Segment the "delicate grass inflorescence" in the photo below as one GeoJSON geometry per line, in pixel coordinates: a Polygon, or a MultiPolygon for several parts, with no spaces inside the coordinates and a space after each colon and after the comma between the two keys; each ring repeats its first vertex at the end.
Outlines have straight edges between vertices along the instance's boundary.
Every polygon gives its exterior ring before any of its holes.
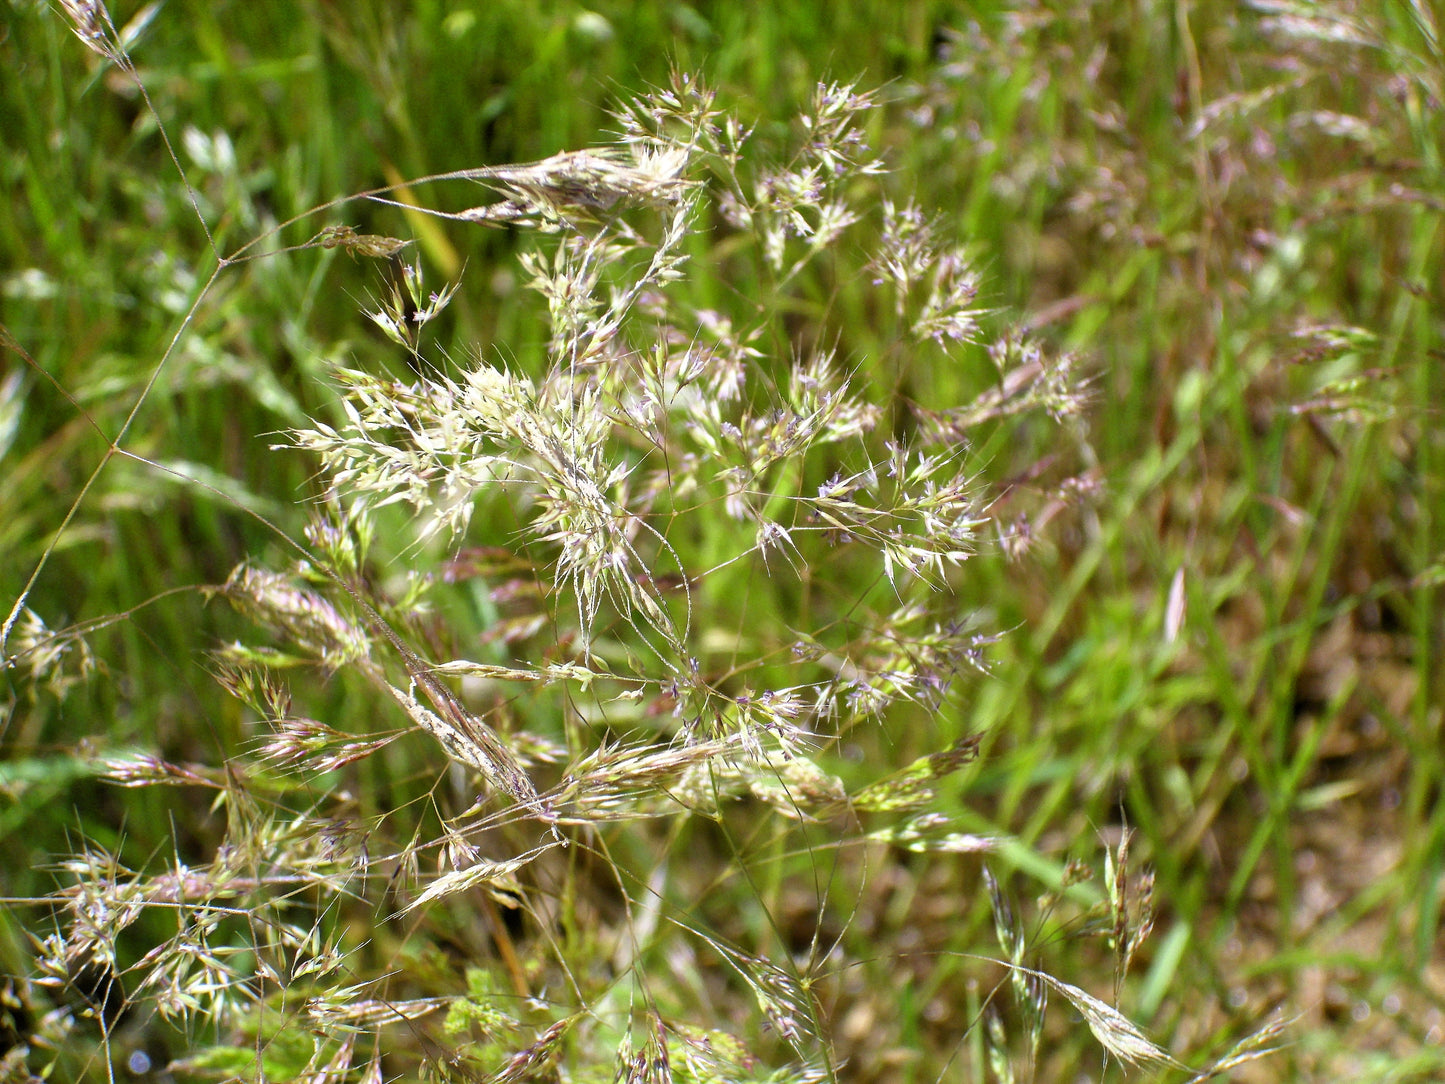
{"type": "MultiPolygon", "coordinates": [[[[206,5],[195,13],[208,61],[168,66],[163,6],[113,20],[103,3],[61,3],[66,38],[149,161],[119,186],[141,203],[49,205],[36,163],[87,144],[84,109],[47,131],[46,155],[15,156],[39,237],[78,236],[87,317],[140,296],[166,330],[82,367],[93,334],[6,326],[2,344],[78,423],[44,429],[22,371],[0,382],[0,453],[36,447],[0,498],[0,538],[24,557],[0,636],[5,852],[44,868],[0,917],[0,1081],[166,1074],[172,1079],[749,1081],[1237,1077],[1355,1065],[1340,1004],[1362,1035],[1371,1003],[1393,1050],[1411,1015],[1429,1036],[1439,845],[1434,827],[1439,491],[1429,416],[1438,270],[1440,39],[1426,5],[1260,3],[1227,15],[1202,6],[1018,1],[987,17],[908,4],[906,39],[879,25],[877,83],[925,58],[881,96],[758,57],[756,94],[810,86],[796,114],[731,98],[686,73],[641,94],[618,89],[605,146],[579,123],[450,171],[423,129],[526,114],[526,80],[488,98],[418,70],[467,37],[478,12],[304,12],[313,47],[249,70],[273,107],[272,73],[307,81],[322,52],[376,93],[294,137],[312,150],[249,156],[234,111],[179,131],[204,83],[235,78],[236,47],[206,5]],[[374,190],[316,206],[337,184],[313,169],[370,111],[387,119],[374,190]],[[151,256],[112,292],[88,245],[114,233],[151,256]],[[18,839],[57,795],[74,808],[72,839],[18,839]],[[192,413],[201,387],[232,387],[256,414],[192,413]],[[331,281],[344,274],[384,280],[359,320],[331,281]],[[53,515],[28,512],[32,478],[50,485],[82,464],[53,515]],[[1364,771],[1383,728],[1415,766],[1364,771]],[[1340,954],[1330,931],[1369,937],[1382,951],[1340,954]],[[51,586],[76,572],[95,597],[80,603],[51,586]],[[185,184],[155,180],[167,157],[185,184]]],[[[593,11],[563,23],[526,8],[527,25],[600,50],[618,24],[593,11]]],[[[6,317],[43,310],[57,283],[38,268],[3,278],[6,317]]],[[[732,72],[748,51],[724,33],[707,67],[732,72]]]]}
{"type": "MultiPolygon", "coordinates": [[[[984,669],[992,632],[958,611],[949,585],[967,558],[1017,531],[997,522],[967,445],[970,421],[1040,408],[1061,421],[1079,408],[1069,366],[1022,342],[980,351],[979,281],[966,259],[914,205],[877,201],[883,166],[864,133],[873,98],[841,83],[820,83],[791,150],[770,155],[694,76],[675,75],[670,86],[626,104],[614,147],[449,174],[498,191],[496,202],[439,216],[464,223],[537,230],[545,240],[519,256],[527,285],[545,300],[549,336],[540,373],[479,352],[465,360],[428,356],[421,330],[450,304],[455,286],[427,294],[420,258],[402,263],[399,283],[369,318],[407,354],[408,379],[336,367],[337,419],[297,427],[288,445],[316,458],[322,492],[300,563],[278,572],[247,562],[217,591],[273,637],[269,645],[235,643],[213,652],[215,676],[270,729],[219,768],[174,764],[149,754],[110,758],[104,776],[126,787],[177,785],[212,789],[230,824],[216,857],[156,874],[130,870],[99,848],[65,865],[55,930],[35,945],[48,983],[99,971],[133,1011],[153,1011],[208,1039],[176,1068],[372,1080],[407,1063],[446,1078],[524,1080],[554,1064],[637,1079],[831,1079],[839,1069],[816,986],[849,964],[836,934],[779,957],[778,933],[719,928],[684,895],[709,877],[756,876],[737,839],[719,851],[676,847],[706,823],[800,850],[813,874],[819,920],[838,909],[837,890],[860,873],[839,856],[871,838],[922,852],[987,852],[993,841],[953,830],[929,786],[971,760],[972,741],[851,794],[825,761],[851,733],[908,704],[921,721],[944,706],[960,672],[984,669]],[[863,229],[872,232],[871,286],[898,319],[899,344],[937,364],[988,364],[1006,394],[971,405],[909,403],[891,389],[858,387],[822,324],[805,335],[785,333],[789,312],[821,281],[811,269],[863,229]],[[418,1000],[409,960],[418,934],[402,935],[379,972],[360,961],[385,927],[440,907],[491,917],[498,962],[470,966],[503,975],[517,1006],[472,992],[418,1000]],[[531,596],[540,620],[478,643],[481,658],[427,659],[411,641],[445,561],[449,579],[531,596]],[[431,737],[457,768],[416,793],[427,814],[350,796],[408,727],[431,737]],[[360,678],[395,714],[381,731],[298,717],[291,708],[297,672],[360,678]],[[771,1037],[760,1054],[714,1029],[727,1021],[688,990],[721,963],[751,992],[771,1037]],[[408,585],[400,596],[375,586],[372,520],[397,503],[409,510],[408,585]],[[174,913],[175,930],[133,961],[117,947],[148,910],[174,913]],[[703,308],[690,275],[721,283],[742,259],[756,289],[703,308]],[[597,890],[579,853],[601,861],[614,914],[583,916],[597,890]],[[529,915],[534,944],[516,946],[498,907],[529,915]],[[494,572],[457,569],[481,536],[494,572]],[[865,834],[868,813],[915,816],[865,834]],[[796,834],[791,825],[825,825],[823,837],[796,834]]],[[[408,244],[336,223],[306,244],[402,262],[408,244]]],[[[66,8],[86,44],[127,67],[103,7],[66,8]]],[[[1119,1056],[1145,1056],[1109,1038],[1110,1015],[1089,1023],[1119,1056]]]]}

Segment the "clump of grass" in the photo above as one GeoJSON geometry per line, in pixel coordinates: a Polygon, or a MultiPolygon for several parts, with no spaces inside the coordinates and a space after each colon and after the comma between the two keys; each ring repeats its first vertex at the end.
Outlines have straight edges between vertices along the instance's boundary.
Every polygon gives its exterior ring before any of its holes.
{"type": "MultiPolygon", "coordinates": [[[[300,326],[304,302],[275,319],[240,296],[337,249],[396,272],[369,319],[398,348],[394,365],[292,349],[330,390],[320,409],[285,411],[285,452],[253,458],[317,479],[310,530],[256,546],[239,570],[182,530],[186,550],[210,557],[207,596],[242,611],[210,666],[240,707],[186,714],[187,741],[153,738],[148,701],[142,749],[79,750],[4,766],[6,794],[43,806],[26,772],[131,786],[99,796],[38,936],[42,981],[72,1000],[47,1017],[36,987],[0,990],[0,1008],[58,1054],[52,1077],[166,1035],[178,1075],[287,1078],[613,1076],[624,1079],[801,1077],[1050,1079],[1106,1056],[1109,1071],[1183,1072],[1120,1011],[1126,1006],[1182,1060],[1233,1042],[1283,998],[1319,1006],[1316,1027],[1287,1057],[1303,1072],[1354,1061],[1317,1054],[1346,987],[1370,998],[1401,980],[1422,1004],[1437,900],[1384,906],[1432,876],[1434,590],[1441,578],[1428,414],[1438,176],[1439,38],[1423,5],[1261,3],[1242,10],[1023,2],[943,42],[931,80],[908,88],[911,130],[884,127],[849,88],[825,84],[799,124],[746,123],[685,80],[625,108],[617,143],[336,202],[223,259],[225,229],[262,232],[267,200],[242,198],[225,136],[188,132],[180,150],[224,183],[196,188],[228,286],[245,260],[257,273],[226,301],[236,324],[300,326]],[[1079,416],[1082,363],[979,311],[1003,295],[1048,305],[1031,323],[1103,357],[1087,429],[1079,416]],[[451,277],[443,235],[489,238],[466,287],[504,260],[534,286],[481,309],[451,277]],[[1414,767],[1365,777],[1340,740],[1375,717],[1414,767]],[[1380,932],[1378,961],[1329,960],[1339,930],[1380,932]],[[472,351],[440,347],[460,309],[466,326],[511,329],[472,351]],[[1032,553],[1030,582],[991,593],[1001,560],[1032,553]],[[956,235],[995,243],[986,281],[958,251],[956,235]],[[1115,840],[1101,879],[1076,859],[1100,830],[1115,840]],[[880,132],[909,179],[887,179],[868,146],[880,132]],[[1011,866],[1043,875],[1051,891],[1034,905],[1011,866]],[[1001,960],[974,951],[991,909],[1001,960]],[[1380,681],[1382,650],[1413,679],[1380,681]],[[1354,879],[1371,884],[1324,924],[1354,879]],[[393,235],[397,201],[418,243],[393,235]]],[[[29,590],[7,619],[7,679],[77,717],[77,695],[134,679],[81,633],[145,629],[132,611],[76,628],[29,590]]],[[[102,529],[112,493],[131,498],[146,470],[259,510],[242,484],[156,456],[135,427],[108,426],[89,375],[74,405],[105,434],[110,488],[92,487],[62,536],[102,529]]],[[[134,78],[125,50],[157,8],[117,31],[96,5],[69,5],[94,58],[134,78]]],[[[352,58],[405,119],[392,22],[384,19],[352,58]]],[[[206,302],[153,374],[238,360],[211,355],[206,302]]],[[[150,281],[220,298],[174,251],[150,281]]],[[[1240,1067],[1274,1045],[1276,1022],[1195,1077],[1240,1067]]],[[[0,445],[10,437],[20,380],[0,393],[0,445]]]]}
{"type": "MultiPolygon", "coordinates": [[[[886,200],[865,126],[875,100],[846,84],[820,83],[788,146],[766,147],[693,76],[624,106],[615,145],[524,165],[470,169],[431,180],[481,182],[501,198],[440,216],[466,224],[537,231],[519,264],[546,311],[543,363],[531,373],[494,348],[461,361],[428,350],[423,329],[452,302],[454,285],[429,293],[420,260],[402,264],[398,285],[368,316],[406,355],[407,379],[336,366],[334,416],[296,428],[284,447],[318,464],[317,514],[289,567],[246,563],[216,590],[268,636],[213,652],[215,677],[255,714],[256,741],[216,766],[174,763],[148,752],[109,758],[104,775],[124,787],[179,786],[209,792],[228,826],[211,857],[134,870],[99,845],[62,864],[54,930],[35,941],[42,984],[96,992],[49,1021],[40,1041],[61,1047],[88,1014],[100,1024],[102,1057],[123,1017],[154,1013],[187,1036],[176,1073],[366,1081],[415,1070],[443,1079],[525,1080],[559,1071],[630,1079],[834,1079],[840,1068],[822,991],[851,965],[841,937],[822,933],[867,873],[850,855],[884,843],[932,855],[988,852],[996,842],[965,833],[934,805],[935,784],[971,761],[977,743],[966,738],[894,775],[850,788],[835,770],[840,750],[886,719],[927,727],[968,673],[984,670],[997,629],[958,610],[952,589],[979,548],[1026,549],[1028,525],[995,515],[996,487],[969,453],[973,427],[1032,411],[1067,423],[1084,403],[1073,360],[1011,334],[985,350],[978,277],[961,249],[912,203],[886,200]],[[895,314],[894,385],[868,387],[829,338],[827,308],[863,298],[895,314]],[[916,402],[901,393],[914,371],[942,365],[980,366],[991,388],[972,403],[916,402]],[[366,707],[328,723],[295,710],[319,677],[348,685],[366,707]],[[447,584],[468,588],[492,613],[469,643],[438,610],[447,584]],[[753,915],[720,917],[705,903],[706,885],[752,879],[753,915]],[[799,889],[812,892],[813,934],[792,947],[774,909],[799,889]],[[848,244],[873,252],[863,282],[830,281],[835,253],[848,244]],[[748,995],[757,1021],[738,1030],[725,1009],[748,995]],[[467,944],[458,967],[435,958],[443,939],[467,944]],[[504,620],[498,610],[519,598],[531,610],[504,620]]],[[[1076,1005],[1110,1052],[1130,1060],[1164,1057],[1113,1008],[1029,966],[1015,941],[1009,965],[1038,1003],[1048,987],[1076,1005]]],[[[301,246],[398,259],[408,244],[335,222],[301,246]]],[[[102,5],[66,6],[82,42],[134,76],[102,5]]]]}

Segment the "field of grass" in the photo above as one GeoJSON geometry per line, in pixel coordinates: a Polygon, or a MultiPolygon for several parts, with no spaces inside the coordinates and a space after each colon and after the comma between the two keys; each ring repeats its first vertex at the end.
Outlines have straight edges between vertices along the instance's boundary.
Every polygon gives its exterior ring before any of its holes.
{"type": "Polygon", "coordinates": [[[776,3],[295,2],[115,4],[12,0],[0,21],[0,893],[0,1080],[349,1081],[1429,1081],[1445,1078],[1445,424],[1445,12],[1435,0],[776,3]]]}

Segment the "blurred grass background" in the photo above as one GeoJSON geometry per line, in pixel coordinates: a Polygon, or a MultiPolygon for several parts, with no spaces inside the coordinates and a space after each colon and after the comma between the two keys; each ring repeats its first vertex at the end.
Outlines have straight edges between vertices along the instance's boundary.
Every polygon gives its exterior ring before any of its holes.
{"type": "MultiPolygon", "coordinates": [[[[1096,867],[1125,822],[1141,831],[1133,855],[1155,868],[1156,929],[1131,978],[1126,1011],[1171,1052],[1221,1051],[1278,1010],[1296,1018],[1285,1050],[1238,1079],[1433,1080],[1445,1075],[1445,960],[1439,943],[1445,854],[1440,584],[1445,578],[1441,423],[1445,269],[1442,259],[1442,10],[1430,1],[1229,5],[1174,2],[820,4],[326,3],[171,3],[113,8],[222,253],[334,196],[448,170],[538,158],[607,140],[607,108],[676,67],[701,74],[762,130],[788,123],[822,77],[881,87],[888,105],[875,123],[899,193],[911,192],[977,254],[997,327],[1019,322],[1088,360],[1094,401],[1081,439],[1099,488],[1091,503],[1063,510],[1022,564],[985,552],[959,578],[960,606],[1013,630],[994,651],[994,669],[931,734],[896,732],[856,752],[896,764],[977,733],[984,753],[948,797],[975,831],[1015,838],[1002,867],[1021,901],[1060,891],[1071,859],[1096,867]]],[[[205,650],[238,634],[236,620],[191,588],[220,582],[241,559],[288,557],[248,508],[299,534],[312,465],[268,449],[278,431],[334,408],[322,378],[330,358],[393,367],[392,352],[356,312],[383,285],[373,265],[310,250],[239,265],[205,299],[123,443],[173,473],[114,458],[85,494],[28,600],[52,629],[88,622],[98,671],[59,697],[6,676],[0,736],[0,893],[19,900],[55,887],[45,865],[90,837],[149,860],[210,831],[162,794],[98,786],[89,753],[133,745],[213,763],[246,739],[245,719],[206,672],[205,650]]],[[[0,15],[0,316],[6,335],[0,407],[0,599],[8,609],[146,384],[215,260],[135,90],[84,49],[47,4],[11,2],[0,15]]],[[[834,1027],[848,1080],[985,1079],[972,1004],[996,978],[959,954],[997,951],[976,865],[890,856],[846,919],[847,935],[871,943],[862,990],[842,991],[834,1027]]],[[[525,366],[543,347],[536,303],[516,288],[509,233],[420,226],[419,247],[435,279],[466,269],[441,340],[453,357],[498,349],[525,366]]],[[[882,386],[944,403],[978,390],[970,373],[923,369],[873,351],[887,318],[850,287],[869,255],[859,251],[822,286],[843,359],[882,386]]],[[[1052,974],[1109,983],[1098,945],[1067,916],[1023,903],[1052,974]]],[[[975,452],[1003,477],[1048,461],[1057,431],[1004,425],[975,452]]],[[[1056,1038],[1040,1079],[1098,1072],[1098,1051],[1077,1021],[1056,1038]]],[[[713,909],[789,911],[784,889],[741,878],[709,887],[713,909]]],[[[23,975],[37,910],[6,910],[0,970],[23,975]]],[[[363,231],[410,237],[413,226],[391,207],[352,205],[345,217],[363,231]]],[[[308,218],[278,240],[300,244],[326,223],[308,218]]],[[[341,714],[353,689],[325,689],[341,714]]]]}

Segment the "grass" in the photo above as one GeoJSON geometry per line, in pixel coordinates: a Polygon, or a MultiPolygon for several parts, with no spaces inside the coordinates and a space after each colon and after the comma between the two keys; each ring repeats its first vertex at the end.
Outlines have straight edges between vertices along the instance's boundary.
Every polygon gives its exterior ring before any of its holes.
{"type": "Polygon", "coordinates": [[[115,8],[135,73],[85,48],[58,11],[18,4],[3,15],[4,263],[2,598],[26,601],[5,645],[1,827],[5,1078],[106,1079],[142,1068],[157,1079],[644,1079],[1047,1080],[1079,1078],[1431,1080],[1441,1075],[1440,606],[1441,20],[1430,4],[1097,4],[786,6],[753,17],[730,7],[319,6],[115,8]],[[631,131],[634,149],[691,148],[678,175],[641,156],[392,189],[396,199],[452,213],[504,196],[555,234],[457,221],[335,195],[606,145],[622,109],[675,70],[695,79],[631,131]],[[827,245],[768,237],[788,186],[754,184],[819,142],[798,117],[832,109],[866,141],[827,193],[862,216],[827,245]],[[591,310],[529,290],[566,276],[554,253],[604,269],[591,310]],[[701,86],[753,132],[738,160],[697,112],[701,86]],[[887,471],[890,438],[924,454],[938,489],[887,471]],[[412,241],[397,261],[376,258],[338,227],[412,241]],[[431,316],[389,342],[382,314],[431,316]],[[194,207],[158,136],[165,129],[194,188],[194,207]],[[411,297],[395,271],[415,259],[427,282],[411,297]],[[927,310],[931,282],[955,289],[941,313],[927,310]],[[938,231],[921,251],[913,205],[938,231]]]}

